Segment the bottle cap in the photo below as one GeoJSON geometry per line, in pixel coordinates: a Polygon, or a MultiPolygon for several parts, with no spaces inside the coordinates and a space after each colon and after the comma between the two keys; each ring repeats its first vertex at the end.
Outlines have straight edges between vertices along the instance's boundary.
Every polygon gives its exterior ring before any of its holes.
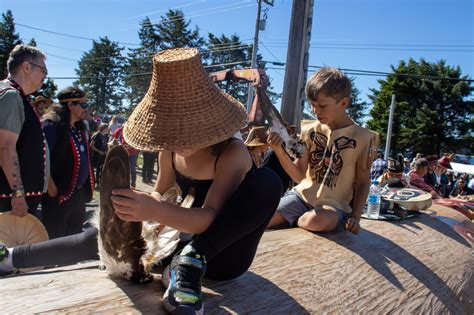
{"type": "Polygon", "coordinates": [[[375,178],[373,181],[372,179],[372,184],[375,185],[379,185],[379,183],[375,178]]]}

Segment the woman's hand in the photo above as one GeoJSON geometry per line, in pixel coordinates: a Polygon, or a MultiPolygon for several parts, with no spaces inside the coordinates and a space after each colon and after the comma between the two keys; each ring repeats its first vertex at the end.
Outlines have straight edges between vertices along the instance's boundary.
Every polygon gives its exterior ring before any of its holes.
{"type": "Polygon", "coordinates": [[[113,196],[111,197],[116,213],[122,220],[139,222],[149,220],[155,221],[153,217],[160,205],[160,202],[156,199],[148,194],[129,189],[114,189],[112,192],[113,196]]]}

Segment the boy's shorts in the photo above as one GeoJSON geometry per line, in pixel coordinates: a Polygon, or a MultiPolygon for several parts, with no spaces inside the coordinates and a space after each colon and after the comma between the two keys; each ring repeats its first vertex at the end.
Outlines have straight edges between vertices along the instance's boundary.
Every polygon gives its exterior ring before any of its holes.
{"type": "MultiPolygon", "coordinates": [[[[310,204],[304,201],[299,193],[293,189],[286,192],[284,196],[281,199],[276,211],[289,223],[291,227],[297,226],[298,218],[308,211],[316,210],[323,206],[318,206],[314,207],[310,204]]],[[[339,219],[337,226],[331,231],[335,233],[344,231],[346,223],[349,217],[342,209],[335,208],[338,215],[339,219]]]]}

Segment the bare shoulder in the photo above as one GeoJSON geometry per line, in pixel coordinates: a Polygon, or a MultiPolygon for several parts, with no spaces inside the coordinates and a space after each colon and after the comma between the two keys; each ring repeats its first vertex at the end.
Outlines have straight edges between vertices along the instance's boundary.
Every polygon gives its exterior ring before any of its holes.
{"type": "Polygon", "coordinates": [[[224,164],[231,163],[239,165],[250,168],[252,164],[252,160],[249,153],[247,148],[241,140],[234,140],[227,145],[224,150],[221,154],[218,164],[224,164]]]}

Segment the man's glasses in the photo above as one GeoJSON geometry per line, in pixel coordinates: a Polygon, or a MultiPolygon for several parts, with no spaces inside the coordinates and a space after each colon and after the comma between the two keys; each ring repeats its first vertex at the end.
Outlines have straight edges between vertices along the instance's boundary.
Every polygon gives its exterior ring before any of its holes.
{"type": "Polygon", "coordinates": [[[82,109],[87,109],[89,106],[90,105],[86,102],[82,103],[76,102],[72,103],[75,105],[79,105],[82,109]]]}
{"type": "Polygon", "coordinates": [[[46,76],[48,75],[48,71],[47,71],[46,67],[44,67],[40,65],[36,64],[32,62],[27,62],[30,64],[41,69],[44,75],[46,76]]]}

